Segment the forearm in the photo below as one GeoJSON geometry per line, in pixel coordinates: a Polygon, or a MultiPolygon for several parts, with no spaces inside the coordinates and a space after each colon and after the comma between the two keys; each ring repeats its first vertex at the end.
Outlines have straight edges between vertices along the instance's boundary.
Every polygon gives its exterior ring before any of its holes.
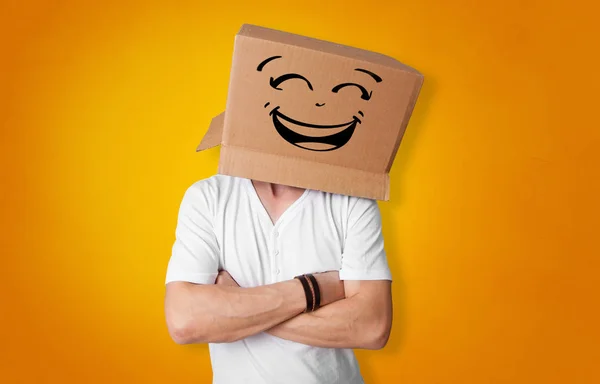
{"type": "Polygon", "coordinates": [[[313,346],[327,348],[346,348],[379,349],[385,345],[389,337],[392,319],[391,300],[389,303],[375,300],[368,296],[357,294],[322,308],[312,313],[301,314],[269,329],[266,333],[285,339],[313,346]]]}
{"type": "Polygon", "coordinates": [[[268,329],[301,313],[306,305],[306,300],[300,283],[297,279],[254,288],[242,288],[220,285],[196,285],[188,283],[170,283],[177,285],[167,288],[166,318],[170,333],[175,341],[182,344],[195,343],[208,343],[229,342],[241,339],[268,329]]]}

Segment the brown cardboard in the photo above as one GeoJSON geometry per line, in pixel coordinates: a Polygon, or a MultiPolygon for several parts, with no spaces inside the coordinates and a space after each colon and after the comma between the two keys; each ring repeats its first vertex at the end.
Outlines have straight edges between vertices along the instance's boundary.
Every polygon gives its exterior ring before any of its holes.
{"type": "Polygon", "coordinates": [[[196,151],[200,151],[211,148],[215,147],[221,144],[224,122],[225,113],[223,112],[212,119],[207,132],[198,146],[196,151]]]}
{"type": "Polygon", "coordinates": [[[214,118],[208,131],[198,148],[200,150],[222,143],[218,173],[287,185],[380,200],[389,200],[389,172],[421,88],[423,77],[419,72],[387,56],[347,46],[251,25],[244,25],[236,36],[226,112],[214,118]]]}

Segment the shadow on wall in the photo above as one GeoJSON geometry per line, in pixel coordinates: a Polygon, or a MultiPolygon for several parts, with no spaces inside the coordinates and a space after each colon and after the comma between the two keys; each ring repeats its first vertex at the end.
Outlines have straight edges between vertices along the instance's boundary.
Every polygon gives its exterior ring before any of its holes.
{"type": "Polygon", "coordinates": [[[391,179],[390,201],[379,203],[382,215],[383,232],[388,260],[393,278],[392,288],[394,311],[394,321],[391,336],[385,348],[379,351],[356,350],[356,354],[360,361],[362,374],[366,382],[375,382],[375,376],[371,368],[371,360],[383,354],[400,360],[408,325],[407,320],[406,304],[407,292],[410,288],[405,283],[403,271],[403,253],[402,239],[408,235],[399,231],[396,219],[402,215],[402,209],[404,205],[403,196],[404,179],[402,176],[410,165],[414,151],[418,151],[418,140],[426,126],[430,108],[433,102],[436,86],[436,80],[426,76],[416,106],[401,144],[392,169],[394,174],[391,179]]]}

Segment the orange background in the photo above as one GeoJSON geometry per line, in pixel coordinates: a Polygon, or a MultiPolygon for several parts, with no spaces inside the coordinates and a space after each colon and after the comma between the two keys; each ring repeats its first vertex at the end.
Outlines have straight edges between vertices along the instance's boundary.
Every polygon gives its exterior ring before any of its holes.
{"type": "Polygon", "coordinates": [[[218,149],[197,155],[194,151],[212,116],[224,109],[234,34],[245,21],[385,53],[421,70],[427,79],[392,172],[392,201],[381,204],[389,260],[394,274],[395,320],[391,341],[384,350],[357,352],[367,383],[600,383],[599,270],[600,125],[597,116],[600,89],[598,10],[577,1],[390,1],[288,2],[112,1],[3,1],[0,10],[0,152],[2,184],[0,191],[0,250],[2,258],[0,382],[112,383],[139,382],[208,383],[212,375],[206,346],[177,346],[168,338],[163,315],[164,275],[174,237],[177,209],[186,187],[216,172],[218,149]]]}

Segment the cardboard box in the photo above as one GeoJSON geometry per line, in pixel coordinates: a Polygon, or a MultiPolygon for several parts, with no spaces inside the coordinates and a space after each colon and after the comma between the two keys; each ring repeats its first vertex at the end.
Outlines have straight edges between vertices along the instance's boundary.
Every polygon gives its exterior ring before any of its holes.
{"type": "Polygon", "coordinates": [[[329,192],[381,200],[389,200],[389,172],[415,104],[423,81],[423,76],[417,71],[388,56],[320,40],[251,25],[243,25],[236,37],[226,111],[213,119],[208,131],[196,150],[200,151],[221,144],[218,173],[223,174],[329,192]]]}

